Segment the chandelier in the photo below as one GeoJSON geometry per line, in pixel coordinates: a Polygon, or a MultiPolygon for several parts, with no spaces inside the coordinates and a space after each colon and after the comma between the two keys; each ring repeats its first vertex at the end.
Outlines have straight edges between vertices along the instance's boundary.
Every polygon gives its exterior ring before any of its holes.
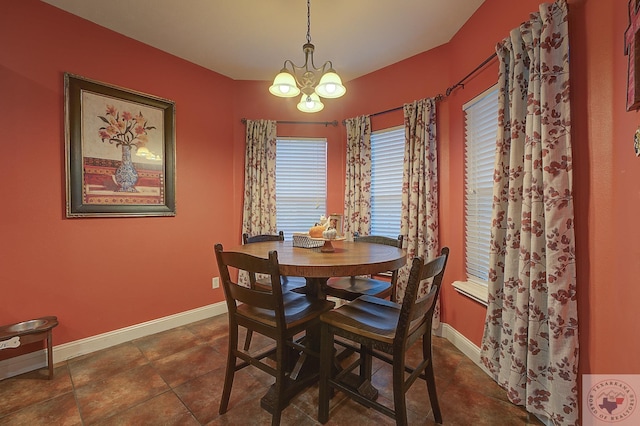
{"type": "Polygon", "coordinates": [[[338,98],[345,94],[346,90],[340,78],[333,68],[331,61],[327,61],[320,67],[315,67],[313,56],[315,46],[311,43],[310,28],[310,0],[307,0],[307,28],[306,43],[302,46],[305,57],[304,65],[298,67],[290,60],[285,60],[283,68],[275,78],[269,90],[273,95],[281,97],[294,97],[302,93],[302,97],[297,105],[298,110],[308,113],[321,111],[324,106],[319,97],[328,98],[338,98]]]}

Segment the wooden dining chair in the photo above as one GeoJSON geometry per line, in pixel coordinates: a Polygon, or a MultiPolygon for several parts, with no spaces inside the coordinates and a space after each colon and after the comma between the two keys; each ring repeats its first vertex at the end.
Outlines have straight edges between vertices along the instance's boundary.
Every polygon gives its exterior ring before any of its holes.
{"type": "Polygon", "coordinates": [[[235,372],[251,365],[275,377],[270,410],[272,414],[272,425],[279,425],[282,410],[288,405],[292,389],[297,389],[301,384],[292,378],[289,370],[292,352],[318,357],[319,353],[313,353],[295,337],[301,334],[311,326],[318,326],[320,314],[331,310],[336,305],[332,302],[293,292],[286,292],[282,290],[277,251],[271,251],[266,259],[239,252],[224,251],[222,244],[215,244],[215,253],[227,304],[229,325],[229,342],[225,378],[219,413],[224,414],[227,410],[235,372]],[[254,354],[238,349],[238,335],[239,325],[274,340],[275,348],[262,351],[254,354]],[[255,273],[270,275],[272,291],[266,292],[242,286],[231,279],[230,268],[255,273]],[[262,360],[275,353],[275,366],[262,360]]]}
{"type": "MultiPolygon", "coordinates": [[[[268,241],[284,241],[284,234],[282,230],[277,234],[263,234],[251,236],[247,233],[243,233],[242,240],[243,238],[243,244],[247,244],[268,241]]],[[[306,285],[306,281],[304,277],[292,277],[282,276],[282,285],[284,290],[294,290],[299,292],[303,292],[306,285]]],[[[259,280],[261,279],[256,279],[255,274],[250,274],[250,279],[251,285],[255,286],[255,288],[267,291],[271,291],[270,279],[259,280]]]]}
{"type": "MultiPolygon", "coordinates": [[[[306,281],[304,277],[290,277],[282,276],[281,279],[283,291],[295,291],[299,293],[304,293],[305,291],[306,281]]],[[[284,241],[284,232],[280,230],[278,234],[262,234],[251,236],[247,233],[243,233],[242,238],[244,244],[255,243],[269,241],[284,241]]],[[[249,273],[249,281],[251,288],[252,288],[264,291],[271,291],[271,283],[270,278],[258,278],[255,273],[249,273]]],[[[245,351],[249,349],[253,333],[247,329],[244,346],[245,351]]]]}
{"type": "Polygon", "coordinates": [[[329,400],[334,390],[342,391],[349,397],[394,419],[398,425],[407,425],[406,393],[418,377],[425,380],[432,411],[436,422],[442,424],[442,415],[438,404],[432,359],[431,347],[432,319],[450,249],[444,247],[437,258],[424,263],[421,257],[414,258],[402,304],[368,296],[363,296],[321,316],[321,358],[318,420],[324,424],[329,420],[329,400]],[[371,372],[372,356],[392,365],[393,409],[376,401],[377,392],[371,385],[371,372]],[[359,358],[342,370],[335,367],[334,347],[335,343],[349,346],[360,354],[359,358]],[[422,341],[422,358],[417,366],[413,367],[406,364],[407,350],[418,341],[422,341]],[[426,296],[416,298],[421,281],[432,278],[431,288],[426,296]],[[359,366],[359,379],[355,384],[347,378],[359,366]],[[334,340],[334,336],[341,336],[340,342],[334,340]],[[405,379],[405,372],[411,373],[405,379]]]}
{"type": "MultiPolygon", "coordinates": [[[[390,281],[383,280],[370,277],[357,276],[334,278],[329,279],[327,283],[327,287],[325,291],[327,295],[351,301],[363,295],[368,295],[386,299],[395,300],[395,293],[398,271],[391,271],[390,281]]],[[[360,236],[356,234],[353,242],[362,243],[380,244],[402,248],[403,236],[399,235],[396,239],[382,236],[360,236]]]]}

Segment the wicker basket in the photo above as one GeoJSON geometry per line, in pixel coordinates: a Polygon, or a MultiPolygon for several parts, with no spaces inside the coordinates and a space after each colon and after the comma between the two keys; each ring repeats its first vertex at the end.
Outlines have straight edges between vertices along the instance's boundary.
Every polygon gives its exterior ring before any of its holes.
{"type": "Polygon", "coordinates": [[[295,232],[292,234],[293,238],[293,247],[310,248],[315,248],[323,246],[324,242],[323,240],[317,240],[311,239],[308,232],[295,232]]]}

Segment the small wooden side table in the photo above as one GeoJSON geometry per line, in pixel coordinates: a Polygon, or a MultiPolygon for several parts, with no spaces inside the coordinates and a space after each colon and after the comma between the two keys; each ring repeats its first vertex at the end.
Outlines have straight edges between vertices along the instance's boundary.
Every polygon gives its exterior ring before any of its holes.
{"type": "Polygon", "coordinates": [[[2,326],[0,326],[0,350],[11,348],[17,348],[23,345],[45,340],[47,340],[47,356],[48,376],[49,380],[53,378],[53,362],[52,339],[52,329],[58,325],[57,316],[47,316],[40,318],[26,321],[2,326]]]}

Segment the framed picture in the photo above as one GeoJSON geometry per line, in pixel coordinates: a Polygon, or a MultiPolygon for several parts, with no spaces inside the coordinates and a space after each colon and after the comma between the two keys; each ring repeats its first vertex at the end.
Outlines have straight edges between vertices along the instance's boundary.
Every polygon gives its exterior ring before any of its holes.
{"type": "Polygon", "coordinates": [[[66,214],[67,218],[86,217],[175,216],[175,105],[172,101],[90,80],[82,77],[66,73],[64,77],[65,93],[66,214]]]}
{"type": "Polygon", "coordinates": [[[339,238],[344,236],[343,231],[343,215],[341,214],[330,214],[329,217],[329,224],[327,229],[331,229],[333,228],[337,230],[337,234],[339,238]]]}
{"type": "Polygon", "coordinates": [[[628,7],[629,25],[626,30],[624,35],[625,41],[625,53],[628,57],[627,100],[626,105],[628,111],[636,110],[640,108],[640,0],[629,0],[628,7]]]}

